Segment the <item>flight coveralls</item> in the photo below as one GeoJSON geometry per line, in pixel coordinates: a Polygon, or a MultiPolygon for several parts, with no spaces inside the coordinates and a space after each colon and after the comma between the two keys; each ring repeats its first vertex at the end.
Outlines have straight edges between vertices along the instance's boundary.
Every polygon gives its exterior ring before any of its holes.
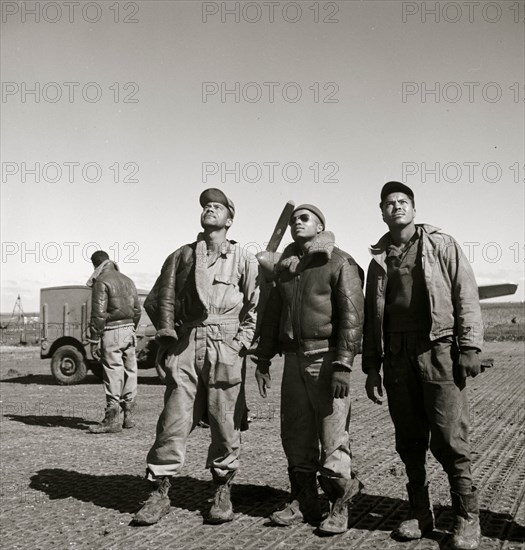
{"type": "Polygon", "coordinates": [[[144,306],[158,329],[157,337],[161,344],[168,338],[168,344],[163,367],[167,384],[164,400],[164,407],[157,424],[156,440],[147,457],[148,476],[150,480],[161,477],[178,475],[184,463],[187,438],[207,409],[211,436],[206,465],[215,476],[222,477],[235,472],[239,465],[240,443],[240,424],[244,409],[245,348],[249,348],[253,339],[256,322],[256,311],[259,294],[258,265],[254,255],[242,250],[234,241],[225,241],[216,255],[208,256],[204,240],[181,248],[167,259],[161,275],[144,306]]]}

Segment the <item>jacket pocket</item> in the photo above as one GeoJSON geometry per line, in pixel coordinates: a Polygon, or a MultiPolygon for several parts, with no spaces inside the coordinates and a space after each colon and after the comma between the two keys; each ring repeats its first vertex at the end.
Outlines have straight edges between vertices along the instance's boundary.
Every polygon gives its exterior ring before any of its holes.
{"type": "Polygon", "coordinates": [[[432,382],[452,382],[459,376],[458,367],[458,350],[454,336],[446,336],[431,342],[421,342],[421,346],[418,355],[419,365],[425,380],[432,382]]]}

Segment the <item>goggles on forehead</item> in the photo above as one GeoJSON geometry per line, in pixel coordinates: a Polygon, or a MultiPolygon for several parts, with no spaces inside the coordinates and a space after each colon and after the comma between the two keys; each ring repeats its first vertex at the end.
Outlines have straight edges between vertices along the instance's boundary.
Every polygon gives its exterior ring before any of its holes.
{"type": "Polygon", "coordinates": [[[298,216],[292,216],[290,219],[289,224],[290,226],[294,225],[297,220],[299,220],[305,223],[309,222],[312,218],[313,219],[311,215],[309,214],[305,213],[298,216]]]}

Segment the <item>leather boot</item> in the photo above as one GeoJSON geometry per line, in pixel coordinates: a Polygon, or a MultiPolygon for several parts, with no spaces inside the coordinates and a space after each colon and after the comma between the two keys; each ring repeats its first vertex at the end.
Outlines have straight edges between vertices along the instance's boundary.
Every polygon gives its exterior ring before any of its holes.
{"type": "Polygon", "coordinates": [[[98,424],[89,428],[90,433],[98,434],[103,433],[116,433],[122,431],[122,427],[120,423],[120,408],[118,404],[114,405],[107,405],[105,411],[105,416],[103,420],[98,424]]]}
{"type": "Polygon", "coordinates": [[[155,480],[153,483],[154,490],[142,507],[133,518],[133,523],[136,525],[151,525],[156,523],[165,515],[169,513],[170,509],[170,499],[168,495],[168,492],[171,486],[170,479],[167,475],[163,477],[155,480]]]}
{"type": "Polygon", "coordinates": [[[279,526],[288,526],[303,522],[303,515],[300,510],[299,503],[297,499],[300,489],[296,478],[294,474],[294,469],[289,467],[288,472],[290,483],[291,492],[289,501],[280,508],[272,513],[269,517],[272,524],[279,526]]]}
{"type": "Polygon", "coordinates": [[[216,524],[225,523],[234,520],[234,515],[230,496],[231,490],[231,484],[236,472],[234,471],[230,471],[224,476],[218,476],[212,469],[212,474],[215,487],[214,501],[209,513],[207,520],[209,523],[216,524]]]}
{"type": "Polygon", "coordinates": [[[478,499],[478,491],[474,486],[471,493],[467,495],[456,493],[451,490],[452,505],[454,516],[454,522],[452,534],[451,548],[454,550],[470,550],[479,548],[481,534],[480,529],[478,499]]]}
{"type": "Polygon", "coordinates": [[[422,487],[409,484],[406,485],[410,507],[407,516],[393,532],[392,536],[397,539],[405,541],[419,539],[426,533],[431,532],[434,528],[434,517],[429,495],[429,490],[428,485],[422,487]]]}
{"type": "Polygon", "coordinates": [[[348,525],[348,503],[354,497],[363,489],[364,485],[356,476],[350,479],[338,478],[331,478],[320,475],[319,479],[321,487],[330,500],[331,504],[330,513],[319,526],[319,531],[326,535],[340,534],[346,532],[348,525]]]}
{"type": "Polygon", "coordinates": [[[278,510],[272,513],[269,519],[274,525],[281,526],[288,526],[300,523],[304,521],[311,524],[318,524],[322,517],[318,496],[316,477],[315,472],[297,472],[292,468],[288,468],[288,472],[291,486],[291,493],[289,502],[278,510]]]}
{"type": "Polygon", "coordinates": [[[131,401],[132,402],[123,402],[122,407],[124,414],[124,418],[122,428],[127,429],[134,428],[136,424],[134,420],[135,412],[135,403],[131,401]]]}

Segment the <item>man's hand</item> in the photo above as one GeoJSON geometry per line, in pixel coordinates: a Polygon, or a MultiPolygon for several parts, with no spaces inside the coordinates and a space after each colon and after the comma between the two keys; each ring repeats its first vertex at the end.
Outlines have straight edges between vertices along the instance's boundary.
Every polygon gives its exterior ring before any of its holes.
{"type": "Polygon", "coordinates": [[[100,361],[102,357],[101,353],[100,342],[96,343],[91,343],[90,346],[91,355],[95,360],[100,361]]]}
{"type": "Polygon", "coordinates": [[[464,378],[467,376],[475,377],[480,373],[481,367],[481,361],[480,357],[479,350],[475,348],[463,348],[460,350],[459,363],[459,367],[462,374],[464,378]]]}
{"type": "Polygon", "coordinates": [[[340,365],[336,364],[332,366],[332,379],[331,383],[332,387],[332,394],[335,399],[347,397],[349,395],[350,387],[351,370],[340,365]]]}
{"type": "Polygon", "coordinates": [[[159,378],[164,384],[166,381],[165,362],[166,356],[169,346],[159,345],[157,351],[155,362],[155,367],[159,378]]]}
{"type": "Polygon", "coordinates": [[[383,395],[382,382],[381,376],[378,371],[374,369],[369,369],[367,377],[365,387],[368,398],[377,404],[382,404],[382,399],[383,395]],[[377,389],[377,395],[375,394],[377,389]]]}
{"type": "Polygon", "coordinates": [[[266,398],[267,396],[267,389],[271,389],[271,378],[269,370],[271,364],[270,360],[254,359],[257,365],[255,376],[258,386],[261,397],[266,398]]]}

